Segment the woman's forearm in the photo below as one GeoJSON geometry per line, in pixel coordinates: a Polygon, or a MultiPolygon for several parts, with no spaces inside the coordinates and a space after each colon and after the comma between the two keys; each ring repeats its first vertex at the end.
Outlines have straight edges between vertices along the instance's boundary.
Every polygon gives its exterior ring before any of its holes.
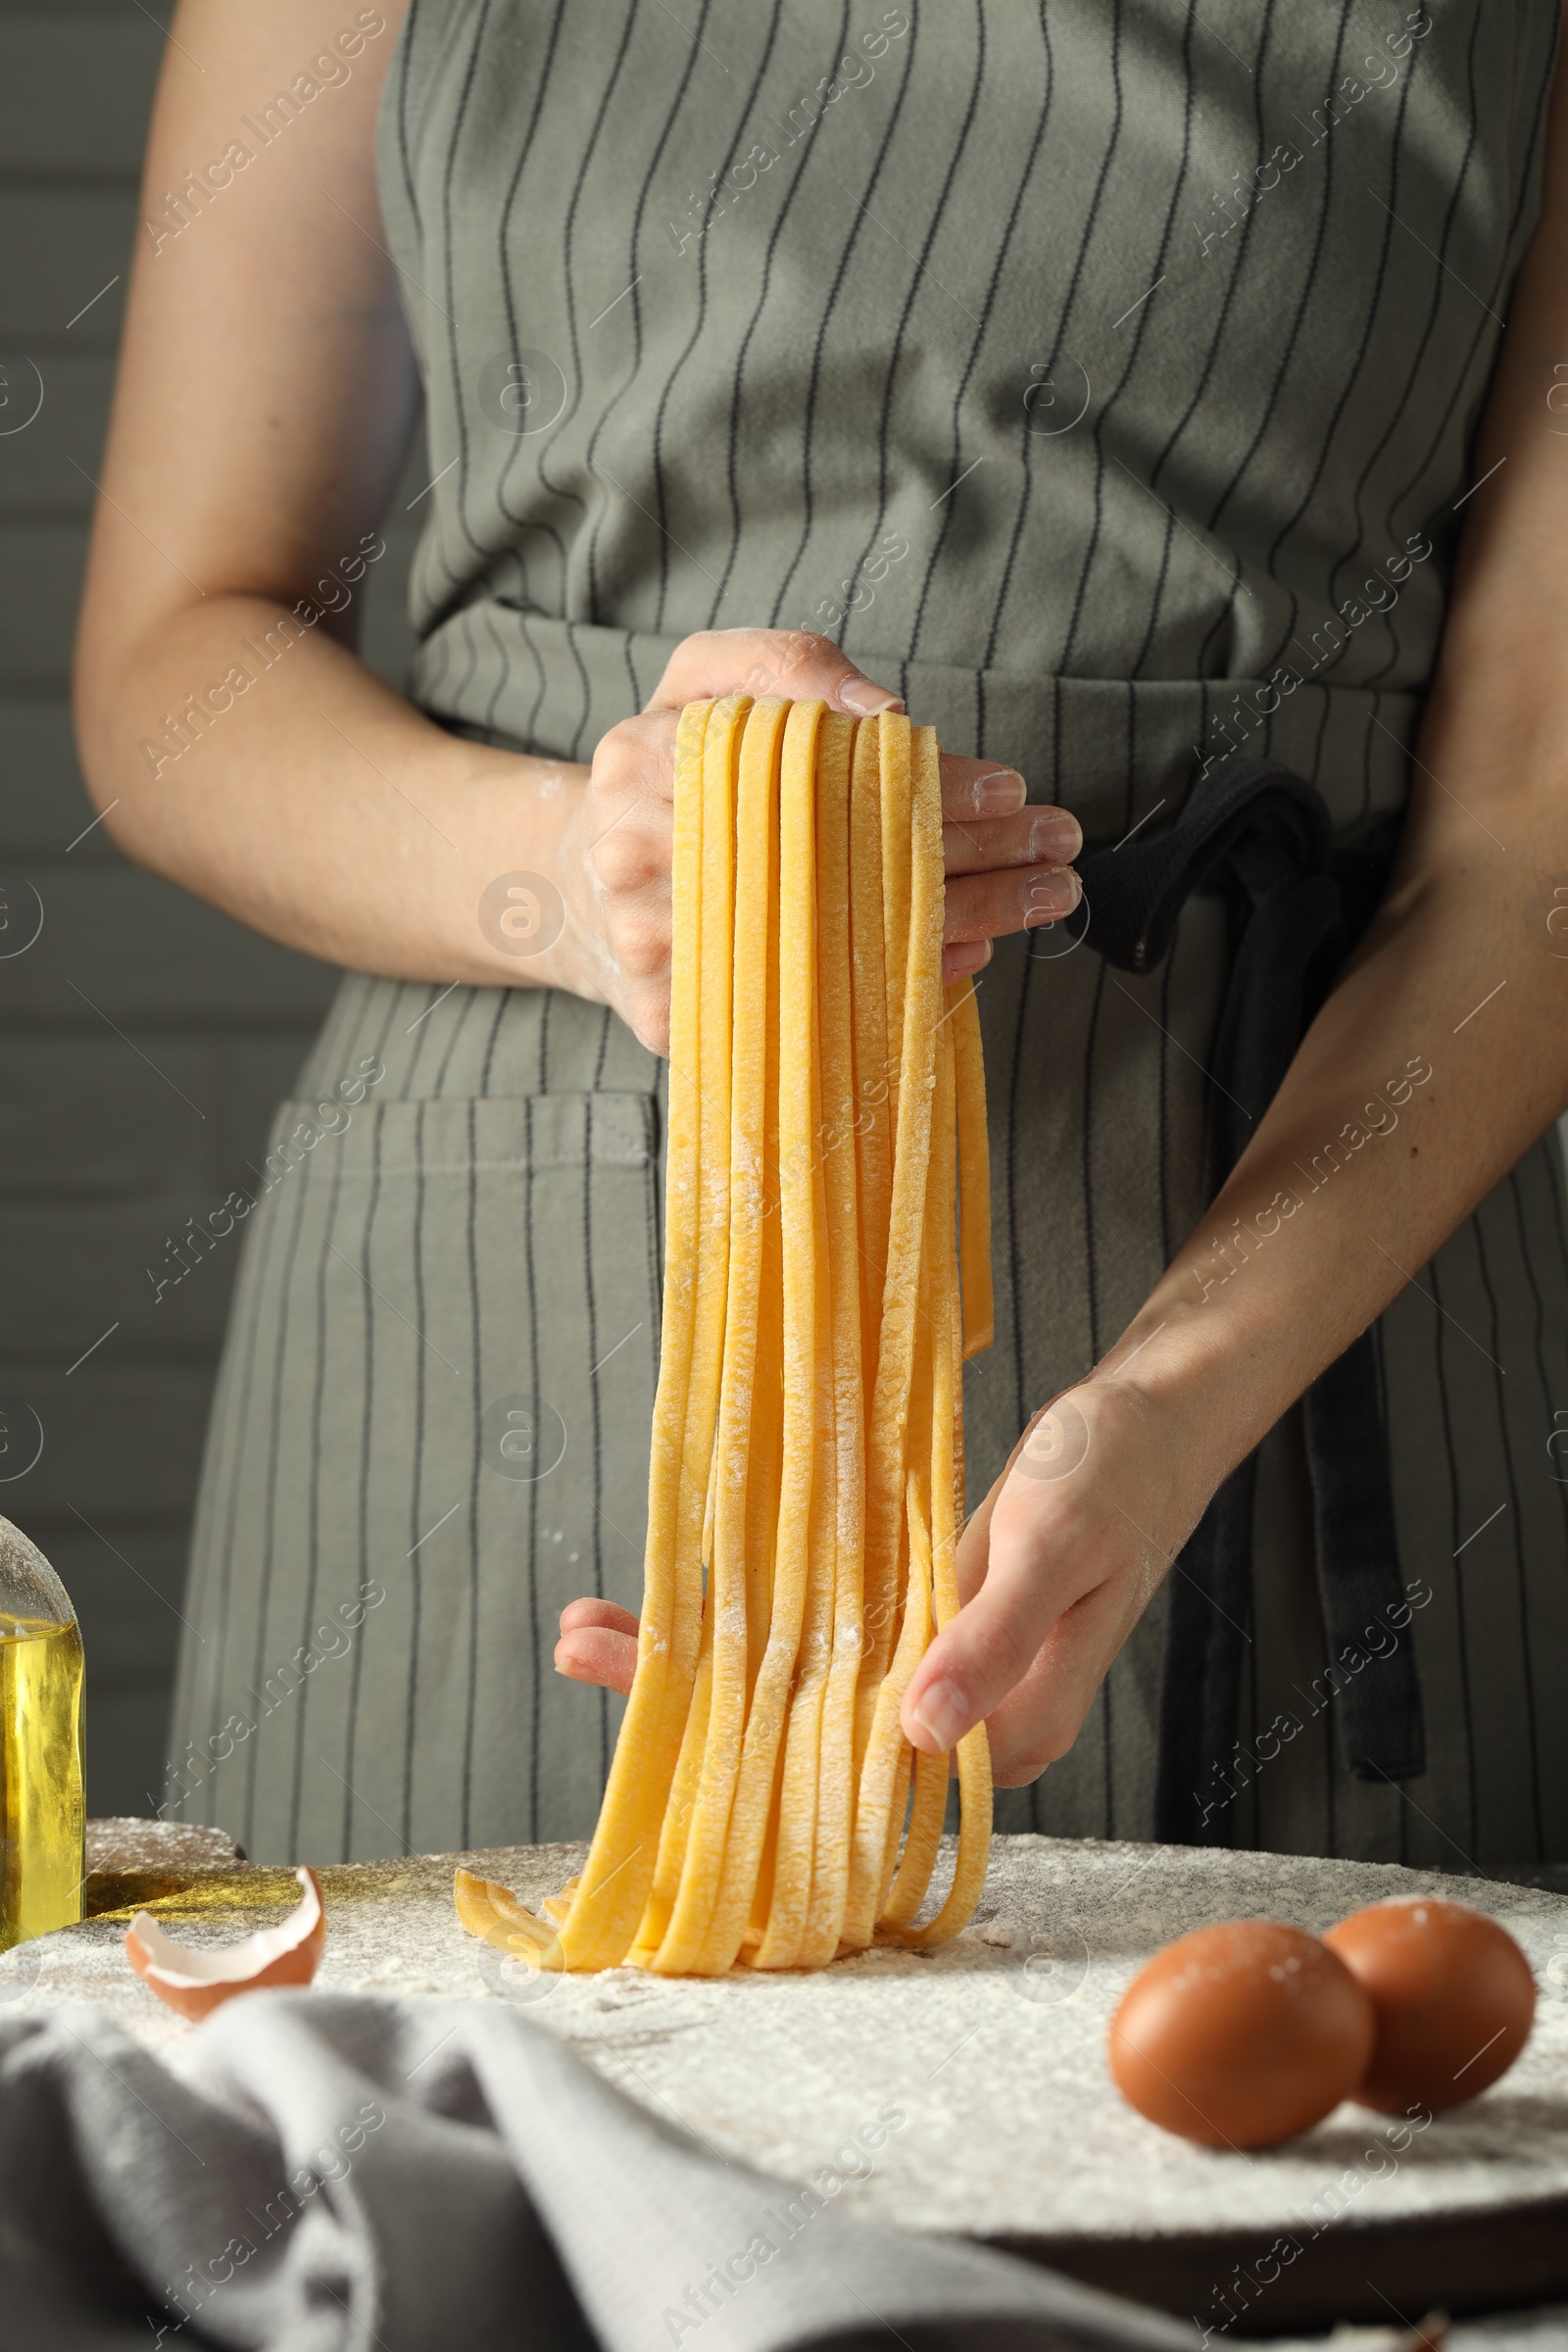
{"type": "Polygon", "coordinates": [[[1488,1195],[1568,1101],[1568,965],[1547,923],[1557,868],[1568,886],[1568,784],[1557,761],[1546,673],[1503,710],[1511,663],[1500,646],[1465,693],[1436,706],[1419,753],[1423,768],[1465,795],[1496,839],[1460,840],[1472,822],[1455,804],[1418,809],[1406,861],[1374,927],[1316,1019],[1237,1168],[1136,1317],[1100,1365],[1035,1427],[970,1519],[960,1548],[960,1579],[972,1596],[919,1663],[903,1705],[904,1730],[918,1748],[946,1748],[986,1717],[1000,1785],[1025,1783],[1072,1745],[1106,1669],[1225,1477],[1488,1195]]]}
{"type": "Polygon", "coordinates": [[[390,690],[319,622],[259,596],[227,593],[185,606],[125,651],[110,675],[78,673],[78,730],[90,787],[126,852],[272,937],[347,967],[414,979],[585,986],[564,941],[528,956],[505,950],[480,910],[486,888],[507,873],[529,872],[554,885],[563,832],[588,776],[586,768],[504,753],[448,735],[390,690]]]}
{"type": "MultiPolygon", "coordinates": [[[[1511,837],[1506,853],[1478,830],[1473,852],[1462,840],[1463,812],[1439,825],[1443,845],[1396,885],[1358,955],[1317,1017],[1241,1161],[1098,1375],[1127,1378],[1174,1402],[1197,1441],[1200,1490],[1237,1464],[1306,1387],[1421,1269],[1568,1103],[1568,967],[1546,926],[1552,863],[1568,869],[1568,791],[1540,773],[1535,791],[1482,798],[1489,823],[1511,837]]],[[[1430,728],[1423,749],[1449,765],[1455,744],[1430,728]]]]}
{"type": "Polygon", "coordinates": [[[1511,326],[1471,464],[1475,481],[1436,681],[1413,763],[1409,810],[1390,897],[1313,1026],[1242,1161],[1106,1364],[1111,1376],[1147,1339],[1130,1376],[1187,1399],[1216,1479],[1240,1460],[1311,1381],[1389,1303],[1568,1103],[1568,938],[1548,929],[1548,916],[1568,931],[1568,696],[1561,650],[1568,621],[1568,443],[1547,398],[1557,380],[1549,362],[1568,328],[1568,86],[1558,76],[1542,219],[1511,299],[1511,326]]]}

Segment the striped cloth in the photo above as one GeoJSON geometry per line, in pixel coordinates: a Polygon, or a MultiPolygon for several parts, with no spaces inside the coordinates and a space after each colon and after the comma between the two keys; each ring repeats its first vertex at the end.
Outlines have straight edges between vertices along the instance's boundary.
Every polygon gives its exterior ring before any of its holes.
{"type": "MultiPolygon", "coordinates": [[[[1247,743],[1317,784],[1343,848],[1375,847],[1396,828],[1470,475],[1469,444],[1535,209],[1556,20],[1550,0],[1366,0],[1291,10],[1278,0],[954,0],[925,8],[655,0],[414,0],[381,111],[381,204],[425,378],[434,489],[414,583],[416,701],[463,735],[574,760],[642,702],[688,631],[745,623],[824,628],[955,748],[1009,760],[1101,838],[1170,821],[1201,760],[1247,743]]],[[[611,1014],[541,990],[450,990],[349,977],[273,1146],[368,1060],[385,1075],[257,1201],[204,1473],[177,1707],[176,1802],[265,1856],[333,1858],[588,1834],[616,1709],[547,1671],[558,1607],[582,1591],[636,1604],[659,1313],[661,1070],[611,1014]]],[[[1215,1824],[1238,1843],[1454,1866],[1568,1854],[1568,1246],[1556,1157],[1539,1146],[1412,1282],[1379,1331],[1400,1552],[1428,1725],[1427,1772],[1403,1787],[1353,1780],[1337,1763],[1297,1416],[1262,1448],[1247,1660],[1235,1755],[1211,1777],[1215,1824]]],[[[999,1340],[966,1380],[973,1500],[1031,1410],[1114,1340],[1198,1214],[1206,1057],[1227,970],[1221,906],[1197,898],[1160,971],[1133,979],[1053,933],[1003,944],[981,989],[992,1117],[999,1340]]],[[[1117,1662],[1071,1755],[998,1808],[1003,1826],[1136,1838],[1150,1834],[1163,1610],[1153,1606],[1117,1662]]],[[[1408,1048],[1438,1072],[1462,1007],[1442,1003],[1408,1048]]]]}

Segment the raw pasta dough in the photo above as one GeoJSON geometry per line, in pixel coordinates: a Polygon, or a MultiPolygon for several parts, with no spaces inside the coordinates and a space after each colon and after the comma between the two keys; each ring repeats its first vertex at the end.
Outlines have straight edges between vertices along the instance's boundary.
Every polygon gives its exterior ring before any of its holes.
{"type": "Polygon", "coordinates": [[[983,1725],[957,1744],[961,1820],[954,1881],[933,1919],[918,1928],[948,1805],[949,1758],[914,1754],[901,1732],[899,1706],[924,1648],[958,1607],[955,1544],[962,1514],[961,1360],[991,1343],[992,1310],[984,1080],[972,983],[942,986],[944,874],[938,741],[900,713],[855,722],[821,705],[733,697],[685,709],[677,739],[664,1303],[638,1664],[594,1840],[581,1876],[534,1917],[504,1890],[460,1870],[456,1897],[464,1926],[546,1967],[591,1970],[629,1964],[667,1974],[817,1966],[881,1936],[928,1946],[954,1936],[972,1915],[984,1877],[991,1830],[990,1755],[983,1725]]]}

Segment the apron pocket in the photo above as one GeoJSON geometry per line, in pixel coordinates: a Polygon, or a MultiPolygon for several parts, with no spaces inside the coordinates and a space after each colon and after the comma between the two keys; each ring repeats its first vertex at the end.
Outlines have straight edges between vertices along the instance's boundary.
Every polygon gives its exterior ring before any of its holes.
{"type": "Polygon", "coordinates": [[[562,1605],[582,1594],[639,1607],[660,1312],[659,1112],[653,1095],[572,1093],[511,1099],[367,1100],[337,1119],[307,1101],[280,1104],[264,1168],[241,1307],[260,1339],[245,1424],[229,1432],[228,1475],[240,1499],[226,1574],[225,1682],[247,1682],[307,1640],[316,1621],[373,1583],[384,1594],[366,1610],[353,1663],[314,1674],[283,1739],[258,1738],[251,1824],[258,1846],[295,1851],[387,1851],[386,1828],[416,1851],[589,1836],[621,1704],[557,1677],[550,1663],[562,1605]]]}

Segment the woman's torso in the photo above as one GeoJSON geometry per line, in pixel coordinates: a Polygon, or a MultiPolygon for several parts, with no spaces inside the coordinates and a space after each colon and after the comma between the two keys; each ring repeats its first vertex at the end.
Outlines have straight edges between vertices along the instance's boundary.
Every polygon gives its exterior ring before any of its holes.
{"type": "Polygon", "coordinates": [[[434,488],[415,583],[416,699],[463,727],[575,760],[649,693],[670,645],[692,630],[739,625],[825,628],[957,748],[1017,760],[1037,797],[1066,800],[1093,833],[1118,834],[1248,725],[1323,787],[1343,832],[1401,804],[1407,742],[1434,657],[1471,434],[1533,208],[1556,11],[1536,0],[1473,0],[1409,9],[1364,0],[1310,11],[1232,0],[1197,12],[1164,0],[859,10],[825,0],[703,10],[690,34],[649,0],[589,12],[534,0],[416,0],[382,117],[382,201],[425,371],[434,488]],[[1259,710],[1226,684],[1275,680],[1259,710]]]}
{"type": "MultiPolygon", "coordinates": [[[[1408,751],[1436,653],[1470,440],[1537,198],[1541,112],[1556,34],[1546,0],[1434,0],[1430,9],[1171,1],[691,10],[689,30],[652,1],[415,0],[382,109],[380,182],[388,239],[425,368],[431,514],[415,572],[413,695],[464,733],[574,760],[644,701],[684,634],[728,625],[825,628],[955,748],[1011,760],[1093,835],[1116,837],[1180,806],[1199,760],[1246,740],[1317,782],[1343,841],[1369,835],[1403,806],[1408,751]]],[[[438,991],[352,977],[300,1085],[315,1098],[368,1053],[387,1074],[331,1167],[324,1152],[264,1207],[253,1237],[204,1497],[197,1573],[230,1616],[254,1685],[285,1629],[350,1562],[390,1562],[389,1593],[342,1681],[308,1693],[329,1780],[301,1730],[274,1763],[248,1758],[247,1843],[381,1851],[584,1832],[611,1719],[540,1671],[555,1609],[581,1589],[635,1602],[658,1311],[659,1065],[610,1013],[543,990],[438,991]],[[520,1396],[530,1431],[567,1428],[560,1465],[521,1480],[491,1457],[496,1411],[520,1396]]],[[[1204,1062],[1226,971],[1222,920],[1195,901],[1167,966],[1146,980],[1046,938],[1002,943],[982,992],[994,1152],[999,1344],[968,1369],[971,1481],[983,1488],[1029,1409],[1081,1374],[1144,1297],[1200,1208],[1204,1062]]],[[[1340,1784],[1302,1741],[1236,1820],[1250,1840],[1373,1853],[1560,1844],[1504,1736],[1478,1765],[1471,1716],[1519,1721],[1532,1703],[1528,1639],[1511,1617],[1473,1668],[1449,1545],[1568,1391],[1559,1296],[1568,1267],[1540,1265],[1556,1180],[1539,1154],[1439,1264],[1466,1321],[1474,1272],[1530,1339],[1539,1372],[1504,1401],[1414,1294],[1386,1320],[1402,1545],[1430,1561],[1440,1602],[1416,1626],[1422,1671],[1464,1739],[1440,1744],[1421,1806],[1340,1784]],[[1447,1491],[1425,1460],[1443,1396],[1447,1491]]],[[[1147,1835],[1158,1662],[1156,1606],[1119,1659],[1077,1748],[1012,1804],[1017,1826],[1147,1835]]],[[[1267,1471],[1257,1553],[1259,1644],[1246,1705],[1264,1722],[1314,1635],[1297,1464],[1267,1471]]],[[[1561,1490],[1517,1511],[1525,1564],[1562,1542],[1561,1490]]],[[[205,1722],[229,1669],[192,1651],[181,1708],[205,1722]]]]}

